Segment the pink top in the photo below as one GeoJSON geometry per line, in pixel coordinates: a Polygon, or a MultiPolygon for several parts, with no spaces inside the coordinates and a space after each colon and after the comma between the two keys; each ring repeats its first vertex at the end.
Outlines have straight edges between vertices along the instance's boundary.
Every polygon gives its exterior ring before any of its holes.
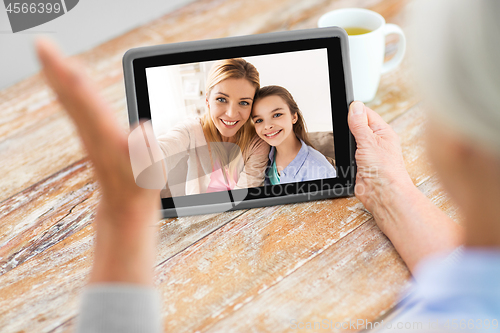
{"type": "Polygon", "coordinates": [[[208,185],[206,192],[215,192],[231,190],[235,188],[238,178],[238,174],[235,169],[233,173],[233,177],[229,177],[229,171],[226,167],[225,169],[221,168],[219,163],[215,161],[214,167],[210,176],[210,182],[208,185]]]}

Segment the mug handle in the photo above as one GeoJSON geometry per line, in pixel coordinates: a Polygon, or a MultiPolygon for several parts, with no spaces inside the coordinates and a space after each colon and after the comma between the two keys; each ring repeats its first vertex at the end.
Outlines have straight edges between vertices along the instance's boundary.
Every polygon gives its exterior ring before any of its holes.
{"type": "Polygon", "coordinates": [[[405,53],[406,47],[406,41],[405,36],[401,28],[395,24],[387,23],[384,28],[384,35],[386,36],[393,33],[399,35],[399,40],[397,48],[397,52],[393,58],[383,64],[381,72],[383,74],[388,72],[396,68],[400,64],[403,59],[405,53]]]}

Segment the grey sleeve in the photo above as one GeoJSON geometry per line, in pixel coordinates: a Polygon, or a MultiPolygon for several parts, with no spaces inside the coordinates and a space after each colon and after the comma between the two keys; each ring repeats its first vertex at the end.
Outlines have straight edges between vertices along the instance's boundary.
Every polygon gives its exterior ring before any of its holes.
{"type": "Polygon", "coordinates": [[[105,284],[100,284],[90,285],[84,288],[80,305],[80,311],[77,321],[76,333],[98,333],[102,332],[111,333],[158,333],[162,332],[161,314],[161,302],[159,293],[152,287],[143,286],[131,284],[115,283],[109,283],[105,284]]]}

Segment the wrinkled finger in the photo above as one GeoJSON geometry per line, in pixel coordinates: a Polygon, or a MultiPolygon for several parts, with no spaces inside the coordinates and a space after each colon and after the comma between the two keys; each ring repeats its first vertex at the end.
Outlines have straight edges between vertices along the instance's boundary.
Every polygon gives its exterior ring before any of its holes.
{"type": "Polygon", "coordinates": [[[75,123],[85,146],[90,155],[103,151],[103,146],[110,145],[123,145],[126,140],[126,136],[118,127],[115,119],[110,109],[101,98],[84,72],[68,59],[65,59],[55,44],[45,39],[39,39],[37,42],[37,51],[49,84],[55,92],[63,105],[75,123]]]}

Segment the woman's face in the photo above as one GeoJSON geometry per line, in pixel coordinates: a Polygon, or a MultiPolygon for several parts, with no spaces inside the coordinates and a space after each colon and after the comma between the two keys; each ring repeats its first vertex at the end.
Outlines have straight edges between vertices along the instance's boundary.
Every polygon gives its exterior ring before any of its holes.
{"type": "Polygon", "coordinates": [[[254,105],[252,116],[255,126],[256,133],[271,146],[278,146],[285,141],[286,138],[293,134],[293,125],[297,120],[298,117],[296,113],[293,117],[288,106],[282,98],[278,96],[267,96],[257,101],[254,105]]]}
{"type": "Polygon", "coordinates": [[[229,138],[233,137],[249,118],[251,112],[253,100],[256,90],[255,86],[246,79],[242,78],[240,79],[227,79],[222,81],[213,87],[209,95],[206,99],[207,107],[209,108],[211,118],[220,133],[224,137],[229,138]]]}

